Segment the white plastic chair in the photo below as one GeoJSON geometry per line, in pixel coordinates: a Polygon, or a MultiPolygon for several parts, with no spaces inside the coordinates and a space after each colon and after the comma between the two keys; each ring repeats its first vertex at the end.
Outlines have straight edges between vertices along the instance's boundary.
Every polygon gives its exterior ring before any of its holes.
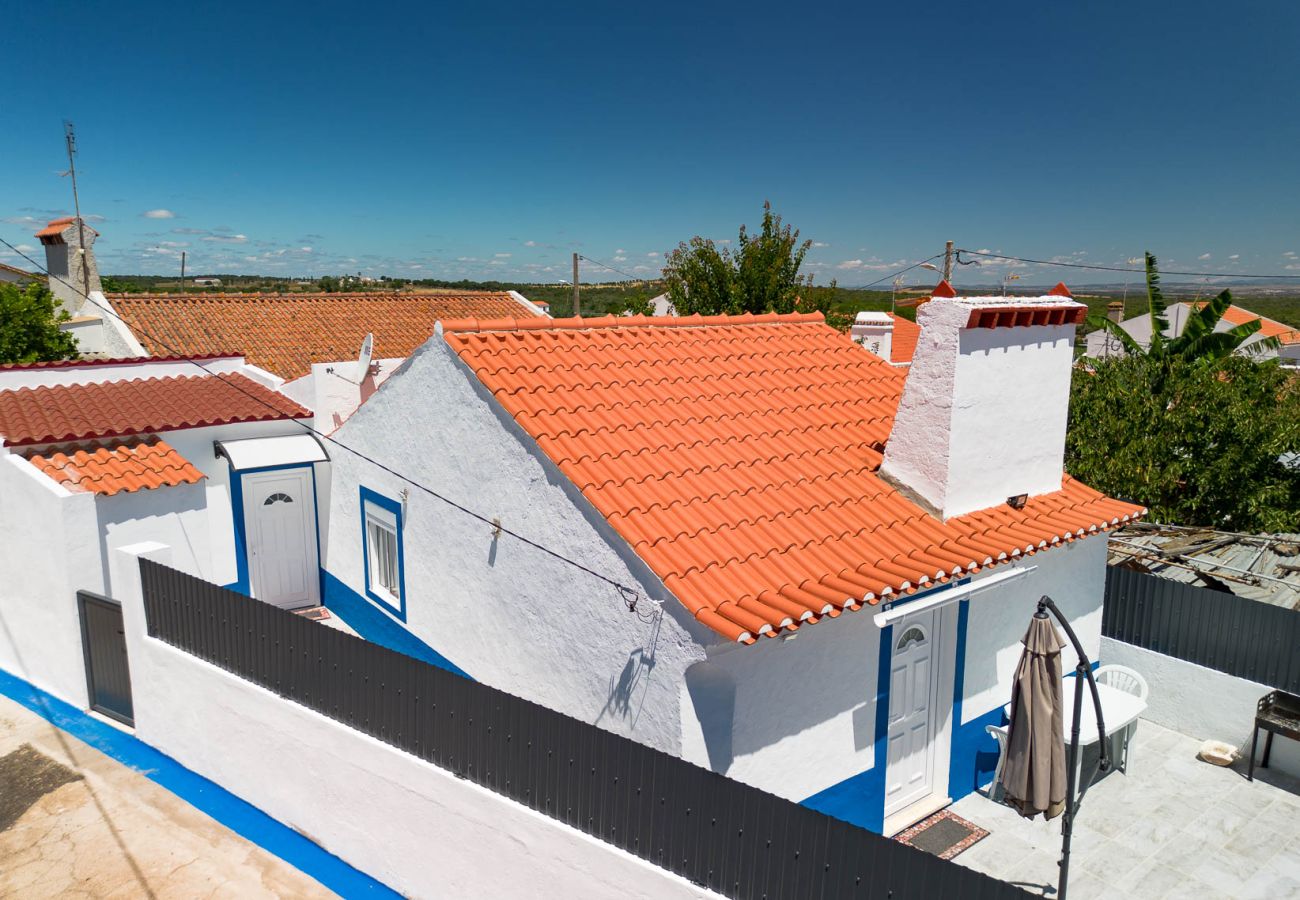
{"type": "Polygon", "coordinates": [[[993,782],[990,786],[988,796],[992,800],[996,800],[1002,789],[1001,776],[1006,756],[1008,739],[1008,730],[1006,726],[986,725],[986,732],[997,740],[998,748],[998,759],[996,765],[993,782]]]}
{"type": "MultiPolygon", "coordinates": [[[[1145,703],[1149,693],[1149,685],[1145,678],[1135,670],[1121,665],[1102,665],[1094,672],[1094,679],[1099,684],[1104,684],[1115,689],[1137,696],[1145,703]]],[[[1131,757],[1131,742],[1138,723],[1134,721],[1123,732],[1123,754],[1124,764],[1123,768],[1126,774],[1131,757]]]]}

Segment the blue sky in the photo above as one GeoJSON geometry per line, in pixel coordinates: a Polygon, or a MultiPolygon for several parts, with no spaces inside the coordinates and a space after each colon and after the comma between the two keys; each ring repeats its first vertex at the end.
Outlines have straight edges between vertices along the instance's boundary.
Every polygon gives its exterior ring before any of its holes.
{"type": "MultiPolygon", "coordinates": [[[[8,9],[0,44],[7,93],[0,105],[0,237],[31,247],[33,225],[70,208],[60,122],[76,122],[82,207],[103,234],[97,249],[105,272],[175,272],[183,248],[192,272],[328,273],[549,280],[566,277],[573,250],[638,275],[657,272],[665,251],[694,234],[731,239],[740,223],[756,224],[764,198],[816,243],[808,264],[819,280],[860,285],[941,250],[945,238],[972,249],[1115,264],[1151,248],[1169,268],[1300,273],[1300,128],[1293,70],[1300,43],[1300,6],[1280,3],[766,4],[602,5],[255,3],[190,4],[49,0],[8,9]]],[[[1097,281],[1095,275],[1028,268],[1025,280],[1097,281]]],[[[964,281],[996,280],[1001,268],[961,269],[964,281]]]]}

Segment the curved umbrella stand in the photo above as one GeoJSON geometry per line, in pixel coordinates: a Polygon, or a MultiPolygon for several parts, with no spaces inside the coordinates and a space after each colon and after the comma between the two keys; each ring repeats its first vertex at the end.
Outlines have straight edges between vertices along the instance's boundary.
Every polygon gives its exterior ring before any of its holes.
{"type": "Polygon", "coordinates": [[[1041,813],[1048,819],[1062,813],[1062,849],[1057,900],[1066,900],[1072,829],[1081,801],[1098,773],[1111,768],[1101,704],[1090,662],[1075,632],[1050,597],[1043,595],[1024,638],[1025,648],[1018,666],[1012,704],[1007,767],[1001,776],[1005,798],[1029,819],[1041,813]],[[1081,784],[1077,784],[1083,691],[1077,686],[1074,692],[1072,729],[1062,798],[1060,777],[1062,742],[1062,683],[1060,651],[1064,646],[1049,620],[1049,612],[1064,631],[1077,656],[1076,676],[1087,681],[1093,701],[1098,726],[1100,757],[1098,765],[1081,784]]]}

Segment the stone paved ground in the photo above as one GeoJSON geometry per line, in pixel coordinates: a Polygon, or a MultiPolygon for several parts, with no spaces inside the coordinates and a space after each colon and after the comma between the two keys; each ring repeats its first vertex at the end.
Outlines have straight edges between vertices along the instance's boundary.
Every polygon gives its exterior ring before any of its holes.
{"type": "Polygon", "coordinates": [[[4,797],[0,810],[0,897],[27,898],[79,897],[88,898],[260,898],[283,897],[323,898],[335,896],[312,878],[232,832],[155,783],[56,728],[6,697],[0,697],[0,782],[4,797]]]}
{"type": "MultiPolygon", "coordinates": [[[[1072,842],[1069,900],[1097,898],[1269,898],[1300,898],[1300,782],[1257,769],[1256,782],[1246,782],[1243,764],[1221,769],[1195,759],[1201,742],[1145,721],[1139,721],[1128,773],[1114,772],[1094,786],[1083,801],[1072,842]]],[[[1036,894],[1054,895],[1061,840],[1059,821],[1027,820],[976,792],[951,807],[955,813],[989,830],[991,835],[956,858],[956,862],[1022,886],[1036,894]]]]}

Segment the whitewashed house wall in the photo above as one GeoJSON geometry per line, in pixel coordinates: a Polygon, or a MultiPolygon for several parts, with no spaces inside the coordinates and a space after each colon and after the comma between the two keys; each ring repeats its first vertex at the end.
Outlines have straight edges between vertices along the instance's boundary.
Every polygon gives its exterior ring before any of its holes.
{"type": "Polygon", "coordinates": [[[325,603],[353,624],[348,612],[398,622],[365,596],[360,487],[366,487],[396,502],[409,490],[403,522],[406,629],[473,678],[666,751],[681,754],[680,689],[686,668],[704,658],[704,647],[724,640],[695,621],[494,399],[437,334],[332,436],[338,441],[609,578],[636,589],[642,599],[636,616],[615,587],[504,534],[494,539],[492,525],[480,522],[346,451],[331,447],[333,474],[325,603]]]}

